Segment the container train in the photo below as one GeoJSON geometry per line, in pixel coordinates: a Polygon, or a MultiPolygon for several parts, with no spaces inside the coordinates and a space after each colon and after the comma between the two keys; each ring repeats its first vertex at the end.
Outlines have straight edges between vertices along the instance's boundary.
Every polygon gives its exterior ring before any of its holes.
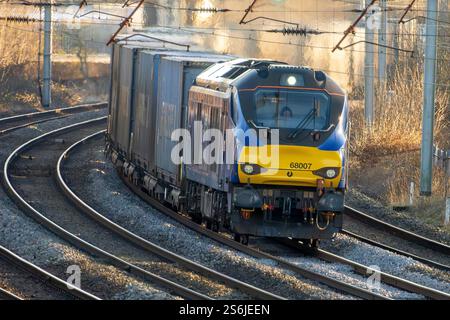
{"type": "Polygon", "coordinates": [[[216,231],[227,229],[233,234],[236,241],[247,244],[250,236],[298,239],[307,246],[317,247],[319,239],[329,239],[342,229],[342,219],[347,178],[347,156],[348,106],[346,93],[324,72],[271,60],[245,59],[222,55],[162,48],[156,43],[118,43],[113,44],[107,142],[107,151],[119,173],[150,196],[216,231]],[[177,130],[184,130],[185,135],[176,136],[177,130]]]}

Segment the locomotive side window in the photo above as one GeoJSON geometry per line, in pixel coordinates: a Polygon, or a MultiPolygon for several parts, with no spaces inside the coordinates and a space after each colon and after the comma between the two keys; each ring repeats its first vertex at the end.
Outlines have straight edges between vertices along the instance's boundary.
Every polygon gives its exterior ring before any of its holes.
{"type": "Polygon", "coordinates": [[[232,108],[232,117],[234,124],[238,124],[239,120],[238,100],[238,98],[237,93],[235,93],[234,95],[233,93],[232,108]]]}

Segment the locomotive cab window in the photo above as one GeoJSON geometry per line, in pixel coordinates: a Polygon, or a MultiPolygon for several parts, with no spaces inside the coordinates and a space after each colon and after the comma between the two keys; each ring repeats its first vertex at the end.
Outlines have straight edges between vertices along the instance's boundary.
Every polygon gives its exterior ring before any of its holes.
{"type": "Polygon", "coordinates": [[[300,128],[306,130],[325,130],[329,125],[330,103],[329,97],[325,93],[294,90],[268,89],[256,91],[252,98],[248,99],[251,105],[246,111],[246,117],[248,121],[252,120],[257,126],[266,127],[277,129],[289,129],[300,128]]]}

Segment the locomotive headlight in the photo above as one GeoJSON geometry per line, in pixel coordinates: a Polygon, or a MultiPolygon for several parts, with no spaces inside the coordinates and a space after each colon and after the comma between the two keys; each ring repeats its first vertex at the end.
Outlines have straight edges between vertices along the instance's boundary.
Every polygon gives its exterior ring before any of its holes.
{"type": "Polygon", "coordinates": [[[268,170],[264,168],[263,168],[256,164],[251,164],[245,163],[247,164],[242,164],[240,165],[242,172],[243,172],[248,175],[254,175],[266,172],[268,170]]]}
{"type": "Polygon", "coordinates": [[[287,81],[288,85],[293,86],[295,86],[297,82],[297,80],[295,76],[289,76],[287,79],[287,81]]]}
{"type": "Polygon", "coordinates": [[[316,170],[312,172],[313,174],[321,177],[327,179],[332,179],[336,178],[339,174],[340,172],[340,168],[328,167],[324,168],[322,168],[318,170],[316,170]]]}
{"type": "Polygon", "coordinates": [[[335,178],[333,177],[337,176],[337,171],[334,169],[328,169],[326,172],[326,176],[331,179],[331,178],[335,178]]]}
{"type": "Polygon", "coordinates": [[[243,166],[243,171],[247,174],[249,175],[253,173],[254,171],[254,167],[252,165],[248,164],[247,164],[243,166]]]}

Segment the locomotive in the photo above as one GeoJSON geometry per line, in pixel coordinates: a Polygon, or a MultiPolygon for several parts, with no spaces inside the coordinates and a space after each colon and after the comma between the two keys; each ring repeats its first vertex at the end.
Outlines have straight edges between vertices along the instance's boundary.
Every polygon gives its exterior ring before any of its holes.
{"type": "Polygon", "coordinates": [[[346,92],[324,72],[271,60],[239,58],[202,52],[190,52],[141,44],[115,43],[112,52],[111,85],[107,145],[112,161],[121,174],[152,197],[216,231],[226,229],[233,233],[235,241],[248,244],[249,236],[298,239],[308,246],[317,247],[319,239],[328,239],[341,230],[347,177],[347,163],[348,106],[346,92]]]}

